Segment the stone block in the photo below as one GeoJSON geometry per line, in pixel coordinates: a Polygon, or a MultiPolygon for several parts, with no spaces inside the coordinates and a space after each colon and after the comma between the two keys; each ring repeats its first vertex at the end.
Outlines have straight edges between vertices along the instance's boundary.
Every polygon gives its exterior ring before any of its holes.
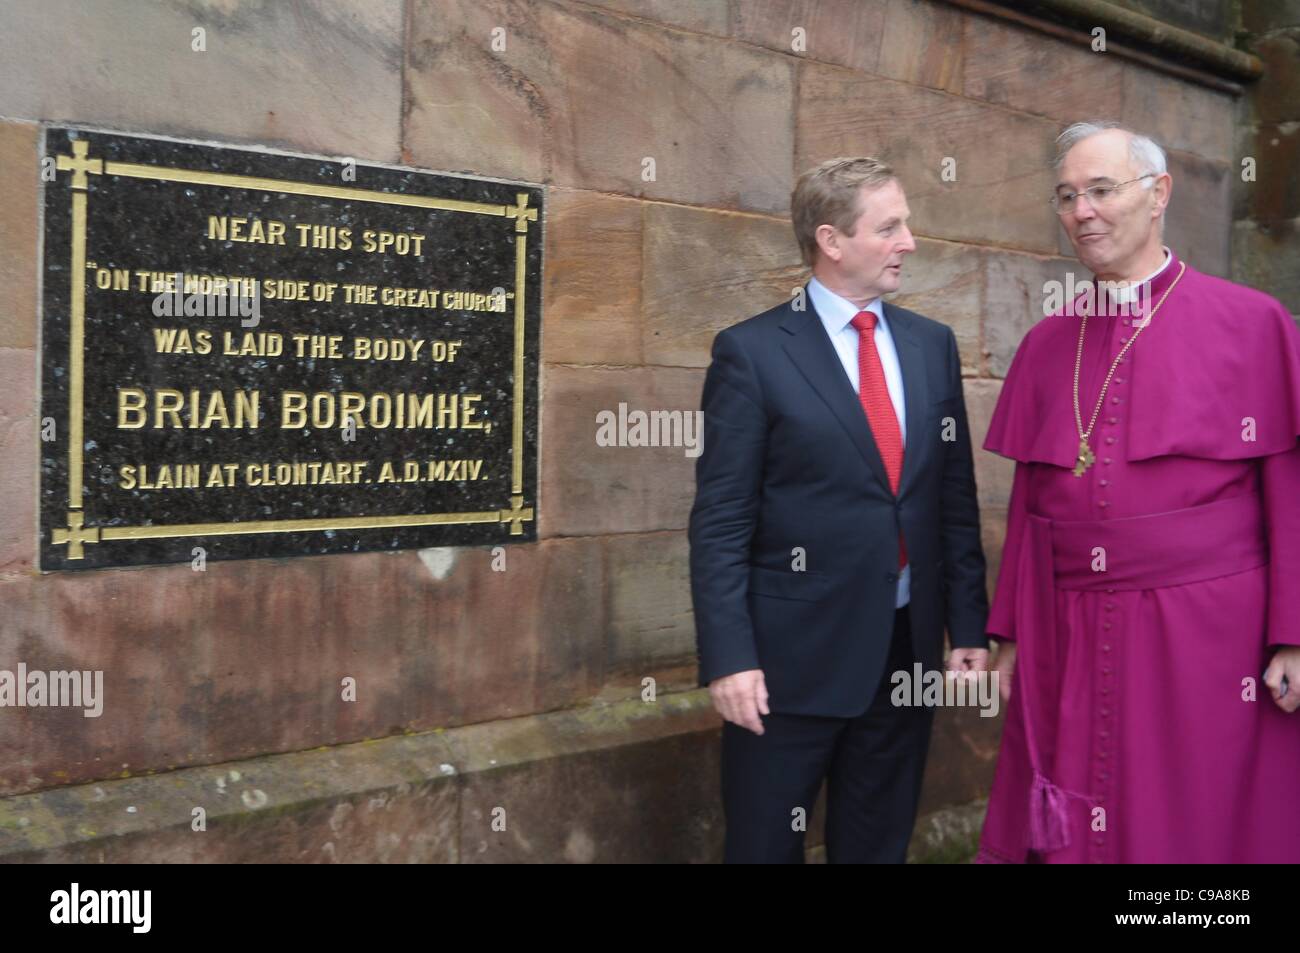
{"type": "Polygon", "coordinates": [[[1229,95],[1124,61],[1121,105],[1117,119],[1126,125],[1153,138],[1165,149],[1194,153],[1204,158],[1221,162],[1232,161],[1233,132],[1236,110],[1233,98],[1229,95]]]}
{"type": "Polygon", "coordinates": [[[601,542],[588,539],[544,541],[505,549],[503,571],[492,570],[500,561],[487,547],[222,562],[195,573],[187,563],[177,567],[0,577],[0,657],[11,670],[20,660],[31,670],[100,670],[104,685],[103,715],[87,719],[79,708],[26,708],[0,720],[0,748],[16,754],[0,763],[0,793],[7,793],[481,721],[564,707],[595,696],[604,680],[606,617],[601,542]],[[346,700],[344,679],[354,679],[355,701],[346,700]]]}
{"type": "Polygon", "coordinates": [[[606,576],[609,587],[610,612],[607,672],[631,675],[639,693],[641,677],[657,676],[663,667],[695,662],[695,631],[690,588],[689,547],[685,532],[622,534],[606,537],[606,576]]]}
{"type": "MultiPolygon", "coordinates": [[[[7,171],[0,179],[0,287],[0,348],[31,349],[37,345],[37,251],[39,247],[38,202],[40,191],[39,126],[29,123],[0,121],[0,166],[7,171]]],[[[0,66],[0,76],[6,67],[0,66]]]]}
{"type": "MultiPolygon", "coordinates": [[[[33,565],[36,552],[38,480],[40,471],[39,452],[39,397],[37,393],[37,355],[31,350],[0,347],[0,485],[5,486],[4,505],[0,507],[0,574],[30,571],[33,565]]],[[[7,612],[8,608],[0,608],[0,614],[7,612]]]]}
{"type": "Polygon", "coordinates": [[[343,0],[306,0],[301,4],[262,3],[257,0],[199,3],[105,5],[56,0],[36,4],[7,0],[0,7],[5,29],[0,34],[0,115],[71,123],[84,122],[152,133],[264,144],[332,155],[398,161],[402,93],[403,1],[381,0],[360,5],[343,0]]]}
{"type": "Polygon", "coordinates": [[[982,305],[983,267],[981,250],[969,245],[923,239],[917,239],[917,252],[904,260],[901,290],[888,298],[891,302],[951,326],[958,342],[963,375],[976,375],[981,371],[980,334],[984,314],[982,305]]]}
{"type": "Polygon", "coordinates": [[[1192,266],[1205,273],[1227,277],[1230,271],[1232,214],[1231,197],[1233,166],[1207,160],[1186,153],[1170,152],[1168,156],[1169,171],[1174,180],[1174,188],[1166,215],[1165,242],[1192,266]]]}
{"type": "Polygon", "coordinates": [[[912,231],[923,236],[1051,252],[1056,250],[1056,217],[1048,203],[1054,179],[1050,167],[1057,125],[1050,121],[917,87],[805,62],[800,84],[796,168],[804,169],[837,155],[873,155],[889,161],[905,187],[912,216],[912,231]]]}
{"type": "Polygon", "coordinates": [[[609,411],[618,419],[621,403],[627,411],[680,411],[683,426],[688,412],[699,411],[705,371],[692,368],[581,368],[549,366],[543,380],[541,463],[542,506],[539,533],[544,537],[685,529],[694,496],[694,457],[688,457],[684,446],[597,445],[598,413],[609,411]]]}
{"type": "Polygon", "coordinates": [[[963,21],[962,93],[970,97],[1045,116],[1057,122],[1061,128],[1076,121],[1109,115],[1121,98],[1122,70],[1117,57],[1076,44],[1056,40],[1041,33],[982,16],[966,16],[963,21]]]}
{"type": "Polygon", "coordinates": [[[542,339],[542,360],[548,363],[600,364],[641,364],[642,203],[591,192],[552,188],[547,193],[545,279],[542,339]]]}
{"type": "Polygon", "coordinates": [[[1300,314],[1300,218],[1274,222],[1238,221],[1233,225],[1233,280],[1265,292],[1280,300],[1292,315],[1300,314]]]}
{"type": "Polygon", "coordinates": [[[543,2],[525,6],[501,0],[421,0],[415,4],[408,61],[408,108],[404,139],[410,161],[418,165],[703,205],[785,212],[791,185],[794,63],[772,53],[609,14],[593,8],[543,2]],[[505,49],[492,49],[493,30],[504,29],[505,49]],[[683,69],[686,63],[707,63],[707,69],[683,69]]]}
{"type": "Polygon", "coordinates": [[[645,207],[645,262],[642,294],[644,311],[643,352],[647,364],[698,367],[708,367],[714,337],[719,331],[786,301],[807,279],[790,223],[784,220],[651,203],[645,207]]]}
{"type": "Polygon", "coordinates": [[[1049,305],[1053,304],[1053,288],[1061,299],[1071,287],[1092,277],[1075,259],[1033,256],[988,249],[984,254],[984,346],[990,375],[1004,378],[1021,342],[1032,326],[1043,318],[1049,305]]]}

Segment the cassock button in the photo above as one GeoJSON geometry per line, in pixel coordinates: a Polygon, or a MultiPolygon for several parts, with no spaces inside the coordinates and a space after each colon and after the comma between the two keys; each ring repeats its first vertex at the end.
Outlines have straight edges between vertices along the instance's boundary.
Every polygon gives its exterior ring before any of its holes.
{"type": "Polygon", "coordinates": [[[1102,674],[1107,675],[1111,674],[1111,668],[1107,666],[1102,668],[1102,674]]]}
{"type": "Polygon", "coordinates": [[[1104,844],[1104,838],[1099,836],[1094,839],[1094,843],[1099,846],[1104,844]]]}
{"type": "Polygon", "coordinates": [[[1100,500],[1102,501],[1099,501],[1099,506],[1103,508],[1107,507],[1109,505],[1108,501],[1104,500],[1100,500]]]}
{"type": "Polygon", "coordinates": [[[1105,695],[1109,694],[1109,688],[1105,686],[1104,686],[1100,689],[1101,694],[1105,695]]]}
{"type": "MultiPolygon", "coordinates": [[[[1113,624],[1110,622],[1104,622],[1103,626],[1105,630],[1110,630],[1113,624]]],[[[1107,646],[1104,650],[1108,650],[1107,646]]]]}
{"type": "Polygon", "coordinates": [[[1107,708],[1103,707],[1100,712],[1103,717],[1108,717],[1111,711],[1107,708]]]}
{"type": "MultiPolygon", "coordinates": [[[[1111,646],[1108,644],[1102,644],[1101,648],[1103,652],[1107,652],[1111,651],[1111,646]]],[[[1105,623],[1105,626],[1108,630],[1111,626],[1111,623],[1105,623]]]]}
{"type": "Polygon", "coordinates": [[[1121,403],[1121,398],[1115,395],[1112,399],[1112,404],[1117,404],[1121,403]]]}
{"type": "Polygon", "coordinates": [[[1113,462],[1112,458],[1107,457],[1102,460],[1105,465],[1111,465],[1113,462]]]}
{"type": "Polygon", "coordinates": [[[1109,485],[1110,481],[1106,479],[1100,479],[1100,485],[1104,487],[1109,485]]]}
{"type": "Polygon", "coordinates": [[[1108,444],[1113,444],[1116,442],[1116,438],[1112,436],[1105,437],[1105,442],[1108,444]]]}
{"type": "Polygon", "coordinates": [[[1111,611],[1115,608],[1114,603],[1108,602],[1104,604],[1105,611],[1111,611]]]}
{"type": "Polygon", "coordinates": [[[1116,377],[1115,379],[1114,377],[1114,382],[1118,384],[1123,384],[1124,382],[1124,378],[1120,377],[1116,377]]]}
{"type": "Polygon", "coordinates": [[[1115,590],[1112,588],[1107,588],[1105,591],[1109,594],[1113,594],[1115,590]]]}
{"type": "Polygon", "coordinates": [[[1107,422],[1113,425],[1118,423],[1118,417],[1112,416],[1107,418],[1107,422]]]}

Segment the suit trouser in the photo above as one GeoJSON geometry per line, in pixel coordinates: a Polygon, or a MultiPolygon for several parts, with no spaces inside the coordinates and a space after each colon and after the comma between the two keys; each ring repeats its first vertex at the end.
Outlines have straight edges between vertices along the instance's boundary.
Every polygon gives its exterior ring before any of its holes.
{"type": "Polygon", "coordinates": [[[827,863],[903,863],[913,830],[933,718],[932,707],[896,707],[890,703],[892,673],[901,670],[911,673],[914,661],[909,612],[907,606],[896,612],[888,663],[866,711],[853,719],[773,713],[762,717],[765,732],[762,736],[729,722],[724,723],[722,743],[722,789],[726,820],[725,861],[729,863],[803,863],[804,831],[824,778],[827,782],[826,853],[827,863]],[[798,825],[799,807],[805,823],[798,825]]]}

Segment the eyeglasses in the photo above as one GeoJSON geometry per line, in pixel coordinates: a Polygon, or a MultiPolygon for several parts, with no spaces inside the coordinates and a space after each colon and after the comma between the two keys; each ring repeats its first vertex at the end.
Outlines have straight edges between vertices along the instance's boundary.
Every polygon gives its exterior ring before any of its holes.
{"type": "Polygon", "coordinates": [[[1155,176],[1157,173],[1146,173],[1135,178],[1116,184],[1106,184],[1092,186],[1078,193],[1072,192],[1054,193],[1049,200],[1058,214],[1065,214],[1072,211],[1081,195],[1086,196],[1090,205],[1094,207],[1105,204],[1117,192],[1123,187],[1146,178],[1155,176]]]}

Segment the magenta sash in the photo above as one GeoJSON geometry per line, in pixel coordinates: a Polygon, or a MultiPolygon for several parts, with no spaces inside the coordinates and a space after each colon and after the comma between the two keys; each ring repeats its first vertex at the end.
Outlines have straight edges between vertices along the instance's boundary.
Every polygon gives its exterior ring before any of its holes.
{"type": "Polygon", "coordinates": [[[1269,563],[1262,502],[1257,493],[1179,510],[1137,517],[1098,521],[1059,521],[1028,514],[1025,540],[1020,551],[1014,609],[1018,649],[1013,692],[1021,701],[1032,780],[1029,795],[1029,848],[1041,852],[1061,849],[1069,844],[1066,806],[1070,797],[1093,803],[1092,794],[1061,789],[1046,773],[1054,757],[1062,664],[1065,652],[1056,624],[1056,590],[1111,591],[1147,590],[1187,584],[1254,569],[1269,563]],[[1051,747],[1042,749],[1039,738],[1051,747]]]}

